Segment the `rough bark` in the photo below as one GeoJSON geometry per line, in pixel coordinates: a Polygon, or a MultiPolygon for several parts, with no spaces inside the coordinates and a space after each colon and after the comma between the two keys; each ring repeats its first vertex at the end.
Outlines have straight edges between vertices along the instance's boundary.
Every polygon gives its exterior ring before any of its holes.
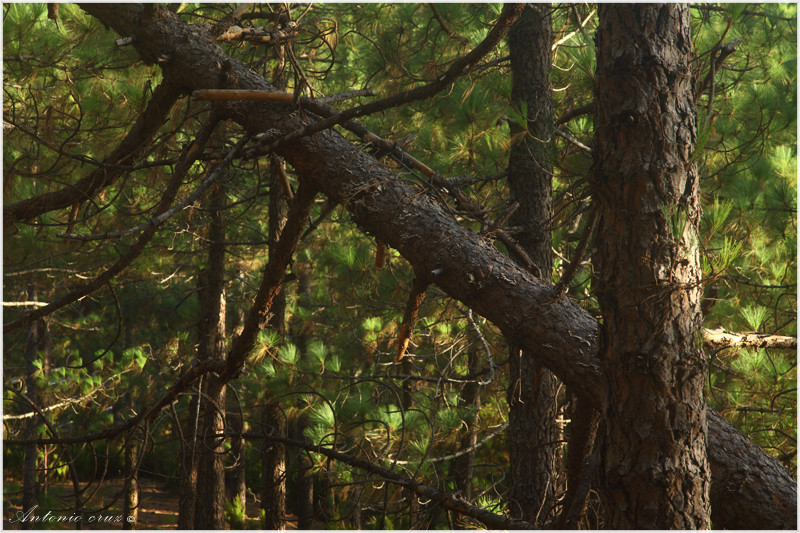
{"type": "Polygon", "coordinates": [[[707,364],[699,344],[701,281],[698,232],[700,214],[698,176],[692,159],[696,138],[696,114],[691,73],[692,50],[688,5],[602,4],[596,41],[594,165],[590,182],[598,217],[594,257],[598,299],[603,318],[600,353],[609,377],[609,398],[601,431],[604,435],[600,475],[607,522],[612,529],[708,529],[710,470],[706,455],[706,430],[704,380],[707,364]]]}
{"type": "Polygon", "coordinates": [[[135,432],[127,436],[124,446],[123,467],[124,484],[123,485],[123,515],[125,518],[123,521],[123,529],[134,529],[138,519],[139,503],[138,459],[140,444],[135,432]],[[130,522],[127,517],[131,518],[130,522]]]}
{"type": "MultiPolygon", "coordinates": [[[[398,180],[376,160],[334,132],[325,131],[284,146],[279,150],[311,187],[318,187],[331,199],[344,203],[359,226],[396,249],[416,267],[430,272],[442,268],[434,280],[449,295],[460,300],[516,338],[523,349],[540,351],[543,363],[574,390],[602,409],[606,402],[607,385],[598,357],[598,322],[577,305],[566,298],[553,299],[552,287],[535,279],[481,238],[462,227],[435,202],[408,184],[398,180]]],[[[133,45],[145,60],[155,62],[160,54],[168,54],[171,60],[163,66],[165,74],[181,80],[186,90],[210,88],[242,88],[270,90],[269,84],[255,73],[229,57],[198,28],[186,25],[176,16],[157,6],[150,8],[146,17],[142,4],[87,4],[82,7],[124,36],[135,35],[139,37],[133,45]],[[230,65],[230,71],[223,78],[217,64],[230,65]]],[[[304,117],[294,114],[289,106],[249,102],[227,105],[229,114],[249,130],[262,132],[272,128],[279,132],[292,131],[302,125],[304,117]]],[[[767,500],[750,510],[765,523],[774,523],[776,514],[785,514],[784,509],[767,500]]],[[[729,464],[736,460],[723,450],[714,450],[721,454],[720,461],[729,464]]],[[[761,479],[754,475],[744,482],[759,487],[761,479]]],[[[759,457],[752,454],[747,461],[758,469],[759,457]]],[[[725,477],[717,477],[718,482],[725,482],[725,477]]]]}
{"type": "Polygon", "coordinates": [[[712,501],[712,526],[716,529],[777,529],[797,530],[797,482],[776,458],[769,455],[730,425],[720,414],[708,408],[706,412],[709,426],[708,445],[708,457],[712,467],[711,497],[712,501]],[[759,510],[774,506],[774,512],[767,516],[759,510]]]}
{"type": "MultiPolygon", "coordinates": [[[[526,118],[526,125],[510,122],[511,144],[508,171],[508,180],[512,200],[519,206],[510,218],[510,224],[516,228],[515,237],[529,257],[538,277],[544,281],[549,281],[552,265],[551,223],[552,215],[552,133],[554,120],[551,88],[549,78],[552,67],[552,26],[551,7],[547,4],[530,4],[510,30],[508,38],[513,81],[510,104],[526,118]]],[[[556,505],[555,488],[558,475],[558,444],[559,428],[556,421],[558,381],[549,370],[542,365],[536,352],[523,352],[510,344],[508,401],[509,411],[508,439],[510,488],[508,497],[511,516],[533,523],[547,522],[551,519],[556,505]]]]}

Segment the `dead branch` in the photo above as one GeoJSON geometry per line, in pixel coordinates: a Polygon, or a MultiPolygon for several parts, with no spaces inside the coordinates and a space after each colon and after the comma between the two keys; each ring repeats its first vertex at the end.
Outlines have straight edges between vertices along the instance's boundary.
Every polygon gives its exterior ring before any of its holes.
{"type": "Polygon", "coordinates": [[[718,328],[713,330],[707,329],[703,329],[703,339],[706,344],[715,349],[730,347],[753,348],[769,348],[797,350],[797,338],[789,336],[767,334],[749,333],[737,333],[727,332],[722,328],[718,328]]]}

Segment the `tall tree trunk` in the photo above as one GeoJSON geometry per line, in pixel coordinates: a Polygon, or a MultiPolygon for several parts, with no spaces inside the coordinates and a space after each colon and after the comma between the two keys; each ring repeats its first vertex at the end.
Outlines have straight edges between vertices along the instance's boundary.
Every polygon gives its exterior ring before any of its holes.
{"type": "Polygon", "coordinates": [[[701,274],[698,249],[699,204],[697,171],[692,159],[696,140],[696,113],[691,74],[692,46],[688,5],[601,4],[599,8],[595,110],[594,164],[591,185],[598,216],[594,258],[599,284],[598,298],[603,317],[600,353],[609,374],[609,397],[603,429],[603,447],[600,460],[602,491],[608,526],[617,529],[684,529],[709,528],[710,469],[706,455],[707,426],[703,390],[706,362],[699,333],[700,324],[701,274]]]}
{"type": "MultiPolygon", "coordinates": [[[[269,530],[281,530],[286,529],[285,515],[286,493],[286,446],[281,442],[264,440],[264,450],[262,458],[262,491],[261,495],[264,518],[263,528],[269,530]]],[[[275,404],[266,404],[262,412],[262,421],[265,434],[281,438],[286,438],[286,421],[284,412],[275,404]]]]}
{"type": "MultiPolygon", "coordinates": [[[[208,375],[204,381],[204,394],[200,401],[200,427],[197,452],[199,459],[197,489],[197,501],[194,527],[198,529],[225,529],[224,510],[225,486],[223,445],[224,439],[218,436],[225,430],[225,384],[213,375],[208,375]]],[[[201,321],[198,348],[198,360],[221,358],[225,356],[225,327],[226,303],[224,283],[225,235],[224,209],[225,196],[223,186],[219,185],[213,189],[209,199],[210,219],[208,235],[209,245],[208,265],[204,277],[204,285],[199,292],[204,315],[201,321]]]]}
{"type": "Polygon", "coordinates": [[[306,530],[313,529],[313,525],[314,511],[313,507],[314,499],[314,481],[312,473],[312,463],[305,451],[301,451],[298,461],[298,469],[296,481],[296,486],[297,496],[296,500],[297,524],[297,529],[306,530]]]}
{"type": "Polygon", "coordinates": [[[138,476],[140,441],[135,431],[128,434],[125,440],[123,454],[123,475],[124,479],[123,488],[123,530],[134,529],[138,520],[139,502],[139,481],[138,476]]]}
{"type": "MultiPolygon", "coordinates": [[[[466,426],[466,433],[462,438],[459,446],[461,450],[470,450],[453,461],[453,469],[456,485],[461,497],[469,503],[472,499],[472,492],[475,458],[475,451],[474,447],[477,443],[479,414],[481,402],[480,385],[476,380],[465,384],[461,395],[460,402],[462,408],[470,410],[468,416],[463,419],[466,426]]],[[[470,349],[468,356],[468,368],[470,374],[476,373],[480,368],[480,359],[478,349],[470,349]]]]}
{"type": "Polygon", "coordinates": [[[231,394],[227,397],[229,403],[226,415],[226,419],[231,437],[231,446],[228,455],[228,464],[225,469],[226,499],[234,505],[238,499],[242,509],[246,509],[246,496],[245,441],[243,437],[244,424],[242,406],[231,400],[238,399],[235,395],[231,394]]]}
{"type": "Polygon", "coordinates": [[[202,377],[195,389],[196,393],[189,403],[188,413],[180,431],[182,437],[181,450],[181,475],[179,493],[178,522],[177,528],[181,530],[194,530],[195,509],[197,497],[198,457],[197,453],[198,434],[200,422],[199,407],[199,400],[202,390],[202,377]]]}
{"type": "MultiPolygon", "coordinates": [[[[524,127],[512,121],[510,128],[512,140],[508,169],[511,198],[520,205],[510,218],[511,225],[520,228],[515,237],[530,258],[539,278],[549,283],[552,265],[551,236],[553,166],[552,161],[553,106],[549,77],[552,66],[552,28],[551,7],[547,4],[531,4],[525,10],[509,32],[508,39],[513,79],[511,99],[512,106],[526,117],[527,123],[524,127]]],[[[558,475],[558,449],[559,428],[556,421],[558,381],[551,372],[542,366],[535,353],[522,353],[517,346],[510,344],[510,378],[508,394],[509,414],[508,438],[511,486],[509,491],[510,509],[513,517],[536,523],[547,521],[552,517],[556,502],[555,487],[558,475]]]]}
{"type": "MultiPolygon", "coordinates": [[[[39,388],[36,382],[36,373],[38,369],[35,364],[38,358],[38,352],[41,346],[44,335],[45,324],[43,318],[29,323],[25,349],[26,371],[26,395],[32,402],[39,403],[40,399],[39,388]]],[[[22,509],[24,513],[35,507],[37,500],[38,484],[37,475],[38,449],[36,445],[31,444],[24,447],[22,509]]],[[[39,417],[35,415],[25,420],[26,432],[26,439],[37,439],[40,422],[39,417]]],[[[27,297],[29,301],[37,301],[37,291],[33,285],[27,288],[27,297]]],[[[29,529],[29,521],[22,521],[21,529],[29,529]]]]}

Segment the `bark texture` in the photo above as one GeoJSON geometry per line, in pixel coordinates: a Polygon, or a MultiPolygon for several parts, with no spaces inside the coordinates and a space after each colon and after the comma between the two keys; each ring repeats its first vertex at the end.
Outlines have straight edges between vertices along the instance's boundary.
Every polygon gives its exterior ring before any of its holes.
{"type": "MultiPolygon", "coordinates": [[[[552,265],[551,225],[552,211],[552,182],[553,172],[551,140],[554,120],[551,89],[549,79],[552,63],[552,20],[550,4],[530,4],[511,28],[508,38],[513,80],[510,104],[527,120],[523,126],[512,120],[510,127],[512,141],[509,158],[508,179],[512,199],[519,206],[509,219],[516,229],[515,236],[523,250],[527,253],[539,279],[549,282],[552,265]]],[[[536,352],[524,352],[511,345],[509,362],[510,382],[508,391],[509,421],[507,435],[509,451],[510,475],[509,503],[512,516],[533,523],[548,522],[554,514],[557,476],[559,428],[556,422],[558,382],[551,372],[543,366],[536,352]]]]}
{"type": "Polygon", "coordinates": [[[797,530],[797,484],[781,463],[741,434],[718,413],[708,408],[707,417],[709,426],[708,455],[713,471],[711,488],[712,508],[712,524],[715,529],[777,529],[797,530]],[[768,516],[757,511],[773,505],[776,512],[768,516]]]}
{"type": "Polygon", "coordinates": [[[599,9],[595,87],[595,158],[591,186],[598,217],[594,257],[600,307],[603,315],[601,356],[609,377],[609,398],[604,422],[600,477],[608,527],[616,529],[692,529],[709,527],[710,468],[706,456],[706,425],[704,395],[705,357],[699,348],[701,272],[698,248],[699,205],[697,172],[692,160],[696,138],[696,114],[691,75],[692,52],[688,5],[602,4],[599,9]]]}
{"type": "MultiPolygon", "coordinates": [[[[214,375],[210,375],[204,380],[205,394],[200,400],[200,414],[201,426],[196,453],[199,458],[194,528],[201,529],[225,529],[224,509],[225,482],[223,438],[219,437],[225,430],[225,381],[214,375]]],[[[208,226],[209,251],[207,269],[202,277],[203,283],[199,291],[201,308],[203,316],[200,322],[200,331],[198,345],[198,360],[221,359],[225,358],[226,310],[225,279],[225,224],[224,215],[225,193],[222,185],[217,185],[211,194],[209,203],[210,219],[208,226]]]]}
{"type": "MultiPolygon", "coordinates": [[[[602,409],[607,398],[607,381],[598,358],[598,322],[566,297],[554,299],[552,288],[524,271],[480,237],[463,228],[433,200],[408,184],[396,179],[383,165],[335,132],[325,131],[283,147],[279,150],[296,169],[303,183],[319,188],[333,200],[343,202],[361,228],[395,248],[417,268],[442,271],[432,280],[451,296],[461,301],[517,339],[523,349],[541,352],[542,361],[576,392],[602,409]]],[[[175,15],[157,6],[147,7],[135,4],[84,4],[83,8],[122,35],[138,37],[133,45],[144,60],[155,63],[160,54],[168,54],[171,60],[163,66],[165,75],[181,80],[184,90],[220,88],[240,88],[270,90],[271,86],[260,76],[231,58],[210,39],[203,29],[186,25],[175,15]],[[231,66],[223,77],[217,65],[231,66]]],[[[279,133],[291,131],[301,126],[306,115],[293,114],[290,106],[243,102],[228,106],[229,115],[254,133],[273,129],[279,133]]],[[[759,501],[750,511],[763,524],[775,523],[777,515],[785,515],[785,508],[768,499],[759,501]]],[[[754,492],[770,490],[761,479],[777,479],[753,475],[743,480],[754,492]]],[[[747,461],[757,473],[762,455],[748,449],[747,461]]],[[[719,463],[733,464],[738,458],[719,448],[719,463]]],[[[715,482],[727,482],[725,470],[720,470],[715,482]]],[[[779,489],[797,490],[794,483],[779,489]]],[[[720,431],[720,427],[710,424],[710,430],[720,431]]],[[[245,345],[249,339],[240,338],[245,345]]]]}

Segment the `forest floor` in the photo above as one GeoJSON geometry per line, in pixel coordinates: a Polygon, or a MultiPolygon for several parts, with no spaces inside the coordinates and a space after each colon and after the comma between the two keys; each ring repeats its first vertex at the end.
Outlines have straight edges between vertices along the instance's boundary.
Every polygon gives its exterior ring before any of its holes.
{"type": "MultiPolygon", "coordinates": [[[[140,478],[140,506],[135,529],[176,529],[178,514],[178,494],[161,481],[149,478],[140,478]]],[[[84,497],[94,494],[87,508],[94,510],[81,518],[83,529],[122,529],[122,520],[121,501],[112,502],[116,495],[122,492],[122,480],[105,480],[101,486],[95,485],[91,486],[84,497]],[[98,510],[110,505],[108,509],[98,510]]],[[[32,513],[39,517],[44,517],[45,523],[30,524],[32,529],[75,529],[74,512],[57,510],[72,505],[72,485],[68,482],[51,482],[47,496],[40,498],[41,505],[32,513]],[[67,522],[73,517],[73,523],[67,522]],[[55,521],[57,516],[61,521],[55,521]]],[[[3,529],[21,529],[22,520],[25,516],[20,505],[21,493],[8,490],[9,480],[4,480],[3,529]]],[[[259,504],[248,496],[247,507],[247,528],[259,529],[259,504]]],[[[294,529],[295,523],[287,522],[287,529],[294,529]]]]}

